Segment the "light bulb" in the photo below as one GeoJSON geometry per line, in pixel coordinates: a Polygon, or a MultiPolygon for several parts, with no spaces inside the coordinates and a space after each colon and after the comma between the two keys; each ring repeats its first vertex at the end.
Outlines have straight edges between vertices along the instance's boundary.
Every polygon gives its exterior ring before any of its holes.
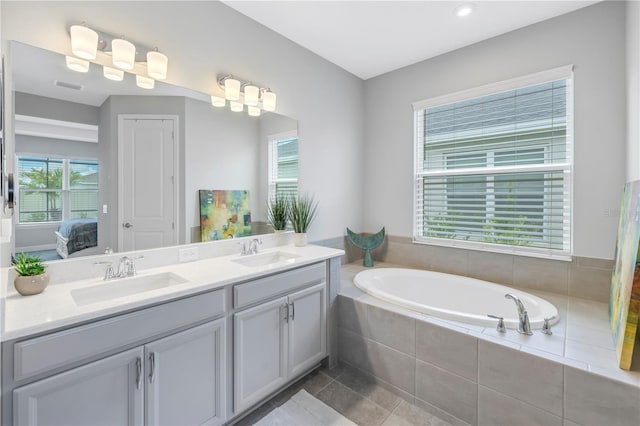
{"type": "Polygon", "coordinates": [[[71,41],[71,48],[73,53],[78,57],[91,60],[96,58],[98,42],[98,34],[94,30],[82,25],[74,25],[70,27],[71,41]]]}
{"type": "Polygon", "coordinates": [[[136,85],[141,88],[146,89],[153,89],[156,81],[150,78],[139,75],[136,75],[136,85]]]}
{"type": "Polygon", "coordinates": [[[268,89],[262,93],[262,106],[265,111],[275,111],[276,107],[276,94],[268,89]]]}
{"type": "Polygon", "coordinates": [[[134,45],[130,42],[126,40],[122,39],[113,39],[112,42],[112,57],[113,65],[119,68],[127,70],[131,70],[134,68],[136,49],[134,45]]]}
{"type": "Polygon", "coordinates": [[[90,62],[85,60],[69,56],[65,57],[66,66],[73,71],[85,73],[89,71],[90,62]]]}
{"type": "Polygon", "coordinates": [[[124,76],[124,71],[117,69],[105,66],[103,66],[103,74],[105,78],[115,81],[122,81],[124,76]]]}
{"type": "Polygon", "coordinates": [[[213,95],[211,97],[211,102],[214,107],[223,107],[226,105],[226,101],[224,98],[213,95]]]}
{"type": "Polygon", "coordinates": [[[168,61],[168,57],[160,52],[154,51],[149,51],[147,54],[147,72],[148,76],[157,80],[162,80],[166,79],[167,73],[168,61]]]}
{"type": "Polygon", "coordinates": [[[240,81],[230,77],[224,80],[225,98],[229,100],[235,101],[239,100],[240,96],[240,81]]]}
{"type": "Polygon", "coordinates": [[[244,88],[244,103],[249,106],[257,106],[258,104],[259,92],[259,88],[253,85],[246,85],[244,88]]]}
{"type": "Polygon", "coordinates": [[[242,112],[244,107],[244,106],[241,102],[231,101],[230,100],[230,105],[231,111],[236,112],[242,112]]]}
{"type": "Polygon", "coordinates": [[[253,106],[248,106],[248,115],[251,116],[256,117],[260,116],[261,112],[260,108],[253,106]]]}

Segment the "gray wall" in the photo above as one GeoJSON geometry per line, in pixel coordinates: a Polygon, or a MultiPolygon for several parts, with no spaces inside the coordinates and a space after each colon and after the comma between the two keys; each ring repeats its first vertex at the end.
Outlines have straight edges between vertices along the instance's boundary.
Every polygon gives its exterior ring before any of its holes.
{"type": "Polygon", "coordinates": [[[63,121],[95,125],[99,124],[99,108],[91,105],[84,105],[72,102],[49,98],[31,94],[19,92],[15,92],[15,114],[31,116],[63,121]]]}
{"type": "Polygon", "coordinates": [[[60,158],[85,159],[98,159],[98,143],[75,141],[25,135],[16,135],[16,154],[38,154],[47,155],[60,158]]]}
{"type": "Polygon", "coordinates": [[[215,91],[217,73],[230,73],[269,87],[278,95],[277,112],[299,120],[300,152],[300,185],[303,191],[315,193],[320,203],[319,216],[310,229],[310,240],[318,240],[343,235],[345,226],[362,229],[362,213],[363,81],[219,2],[185,1],[148,2],[32,2],[2,1],[2,39],[19,41],[65,54],[70,54],[68,26],[71,22],[86,22],[104,31],[122,34],[146,44],[156,46],[170,57],[167,82],[207,93],[215,91]]]}
{"type": "Polygon", "coordinates": [[[364,223],[367,230],[376,230],[385,225],[388,234],[408,237],[412,235],[413,172],[413,102],[569,64],[575,64],[574,78],[575,136],[573,225],[574,254],[578,256],[612,259],[614,251],[621,191],[625,176],[626,125],[625,90],[625,4],[620,2],[603,2],[584,9],[496,37],[366,81],[365,86],[365,123],[364,177],[365,195],[364,223]]]}
{"type": "Polygon", "coordinates": [[[634,1],[629,1],[626,5],[626,58],[627,108],[627,141],[626,168],[627,172],[626,177],[628,181],[640,179],[640,2],[634,1]]]}

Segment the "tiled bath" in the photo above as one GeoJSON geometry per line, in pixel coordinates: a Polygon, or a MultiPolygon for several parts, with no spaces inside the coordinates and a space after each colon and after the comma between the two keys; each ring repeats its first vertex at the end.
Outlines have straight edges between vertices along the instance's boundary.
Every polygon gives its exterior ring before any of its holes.
{"type": "MultiPolygon", "coordinates": [[[[453,424],[490,425],[640,425],[640,371],[626,372],[618,368],[608,323],[606,303],[529,289],[532,293],[548,299],[558,307],[561,319],[553,328],[553,336],[546,336],[536,330],[533,336],[521,336],[514,329],[499,335],[492,326],[488,328],[442,320],[392,305],[363,293],[352,284],[352,277],[364,268],[358,263],[344,265],[342,269],[342,287],[338,301],[339,357],[341,361],[372,375],[387,389],[453,424]]],[[[377,262],[376,267],[396,266],[377,262]]]]}

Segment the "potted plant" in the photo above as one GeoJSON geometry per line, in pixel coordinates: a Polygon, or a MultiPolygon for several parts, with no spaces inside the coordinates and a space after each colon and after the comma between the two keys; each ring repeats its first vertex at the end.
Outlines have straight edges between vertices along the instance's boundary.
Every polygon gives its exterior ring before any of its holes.
{"type": "Polygon", "coordinates": [[[47,286],[49,282],[49,277],[45,271],[45,267],[40,258],[33,256],[29,256],[24,253],[20,253],[15,257],[14,264],[14,268],[17,275],[14,281],[14,285],[19,294],[24,296],[37,294],[42,292],[47,286]]]}
{"type": "Polygon", "coordinates": [[[294,236],[294,244],[297,246],[305,246],[307,242],[307,231],[310,225],[315,218],[317,211],[317,204],[312,196],[307,195],[299,196],[291,200],[289,208],[289,216],[295,233],[294,236]]]}
{"type": "Polygon", "coordinates": [[[267,202],[267,218],[268,222],[273,228],[276,233],[284,232],[289,218],[289,213],[288,198],[281,195],[276,195],[275,198],[267,202]]]}

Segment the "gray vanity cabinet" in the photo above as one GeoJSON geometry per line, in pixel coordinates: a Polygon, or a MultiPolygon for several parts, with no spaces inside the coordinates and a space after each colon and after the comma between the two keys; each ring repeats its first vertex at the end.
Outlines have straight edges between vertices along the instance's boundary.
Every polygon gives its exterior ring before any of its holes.
{"type": "Polygon", "coordinates": [[[153,425],[218,425],[225,421],[223,394],[224,390],[223,351],[224,339],[224,319],[220,319],[153,342],[145,346],[145,358],[147,362],[147,369],[145,373],[146,389],[146,424],[153,425]]]}
{"type": "Polygon", "coordinates": [[[122,425],[143,425],[144,387],[142,380],[142,370],[143,348],[136,348],[19,388],[14,391],[14,424],[34,426],[39,425],[86,425],[95,424],[98,420],[101,424],[122,425]]]}
{"type": "Polygon", "coordinates": [[[234,315],[234,352],[235,412],[237,413],[255,404],[290,380],[306,371],[321,361],[326,355],[326,335],[325,282],[313,286],[239,312],[234,315]]]}

